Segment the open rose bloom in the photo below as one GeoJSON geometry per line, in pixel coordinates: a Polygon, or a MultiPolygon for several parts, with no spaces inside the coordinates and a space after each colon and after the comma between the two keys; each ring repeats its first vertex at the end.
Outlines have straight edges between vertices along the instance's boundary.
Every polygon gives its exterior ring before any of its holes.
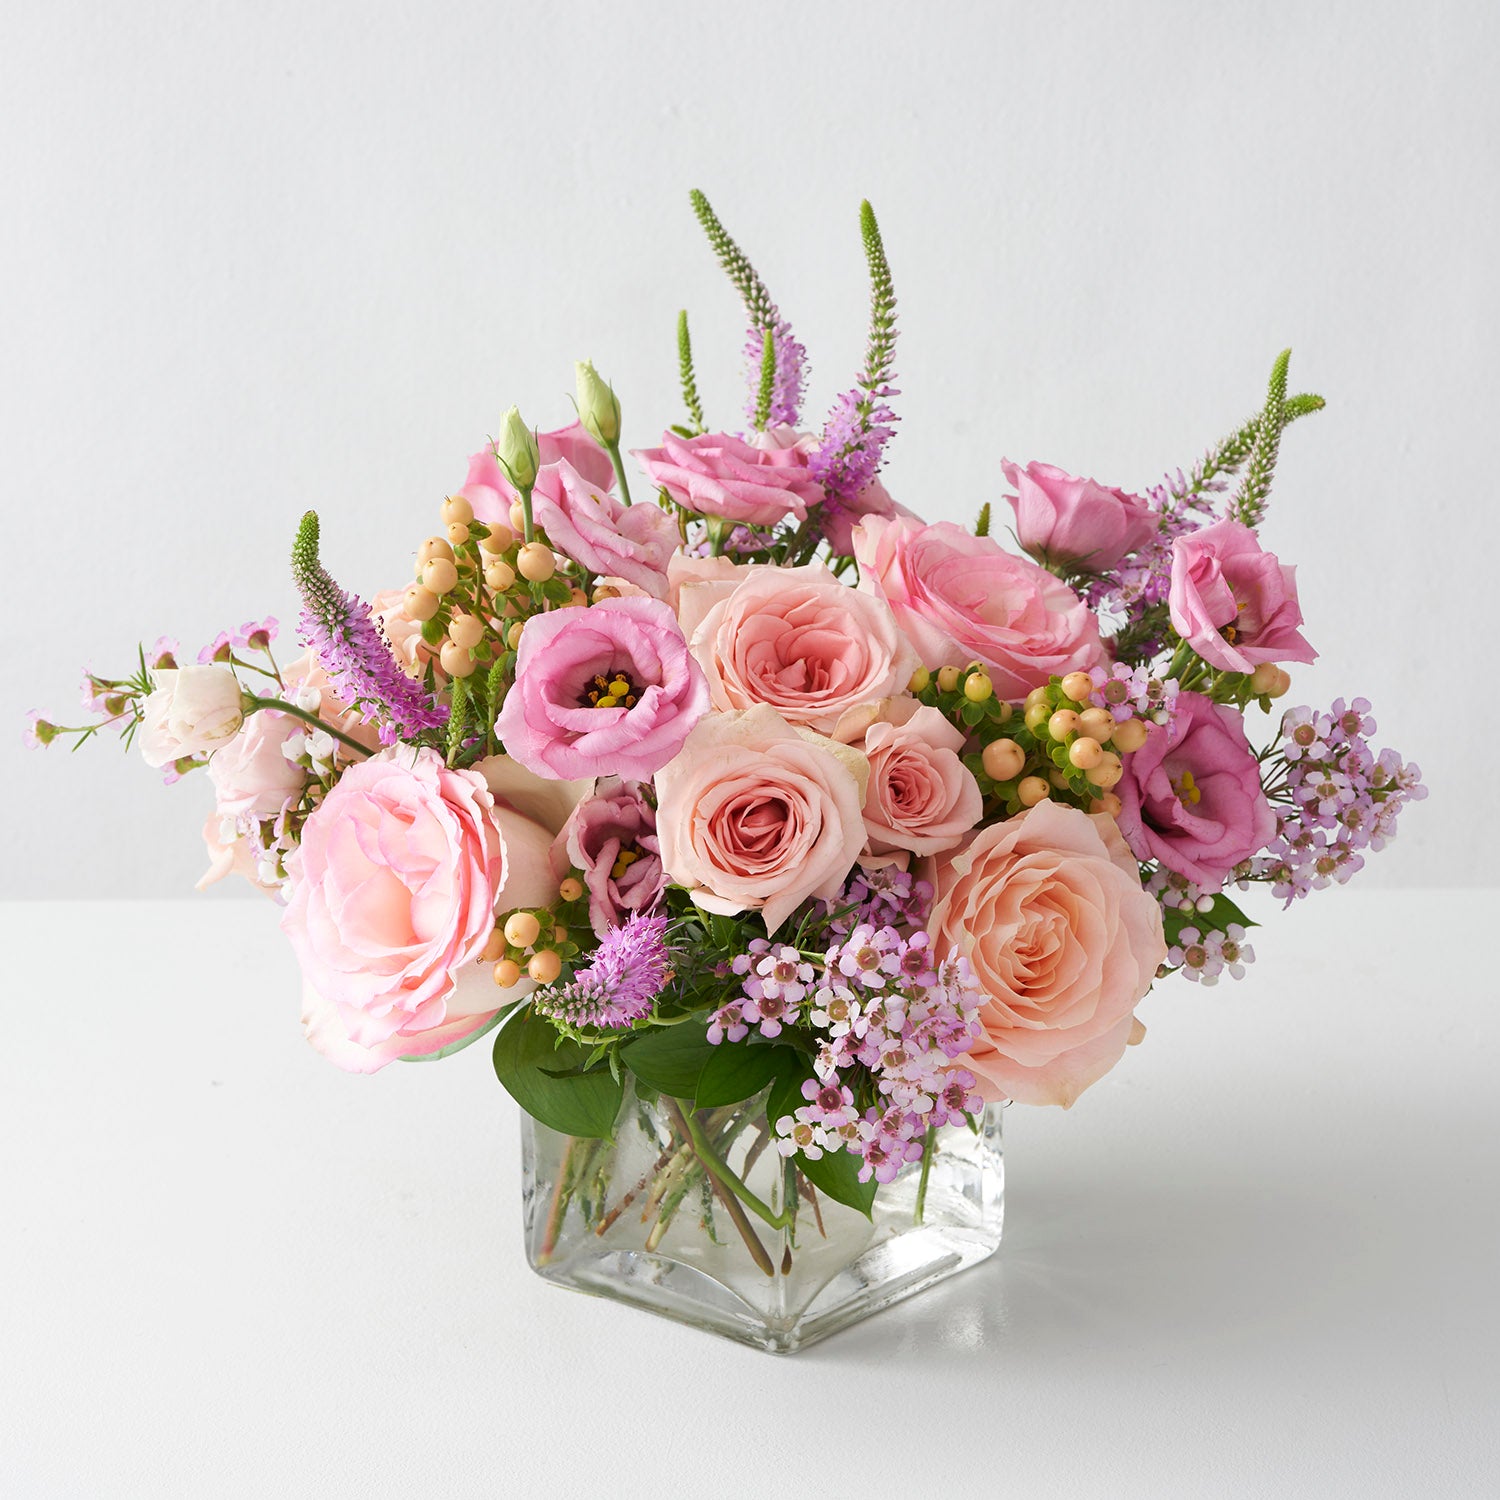
{"type": "Polygon", "coordinates": [[[302,1025],[318,1052],[356,1074],[459,1051],[491,1032],[498,1077],[537,1123],[561,1137],[532,1251],[541,1266],[576,1212],[599,1238],[652,1214],[621,1252],[658,1256],[678,1205],[740,1243],[772,1284],[785,1270],[756,1234],[791,1253],[834,1211],[865,1215],[886,1194],[908,1228],[921,1225],[925,1192],[968,1202],[942,1165],[955,1140],[986,1141],[1000,1103],[1076,1105],[1177,1003],[1155,985],[1179,972],[1200,985],[1241,976],[1252,957],[1245,892],[1264,885],[1284,903],[1345,881],[1391,839],[1401,807],[1425,794],[1417,767],[1374,743],[1365,699],[1283,711],[1282,699],[1335,601],[1315,595],[1305,620],[1296,569],[1262,544],[1270,473],[1291,463],[1285,429],[1322,402],[1288,392],[1282,357],[1263,410],[1191,470],[1106,484],[1043,461],[996,463],[975,451],[961,494],[888,483],[882,464],[896,430],[895,303],[877,225],[864,206],[873,316],[866,362],[822,409],[806,406],[806,351],[701,196],[696,209],[747,304],[750,390],[744,411],[703,414],[684,328],[682,412],[638,413],[588,363],[577,368],[577,421],[539,432],[513,407],[467,463],[457,454],[441,503],[414,510],[372,593],[350,593],[323,566],[318,516],[304,516],[292,554],[304,655],[277,652],[274,620],[219,634],[194,662],[164,639],[117,677],[87,673],[81,726],[32,714],[28,739],[120,734],[171,781],[206,768],[208,883],[238,873],[275,901],[302,974],[302,1025]],[[643,1159],[610,1177],[611,1150],[644,1127],[643,1159]]]}

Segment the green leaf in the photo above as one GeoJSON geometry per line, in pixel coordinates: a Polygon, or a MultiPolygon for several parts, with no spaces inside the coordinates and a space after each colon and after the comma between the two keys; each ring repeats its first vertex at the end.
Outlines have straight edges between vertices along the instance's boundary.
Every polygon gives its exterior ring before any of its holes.
{"type": "Polygon", "coordinates": [[[622,1103],[623,1087],[605,1067],[581,1072],[587,1053],[578,1042],[560,1038],[553,1025],[527,1010],[500,1031],[494,1047],[494,1066],[499,1081],[524,1110],[546,1126],[566,1135],[589,1138],[610,1138],[622,1103]]]}
{"type": "Polygon", "coordinates": [[[716,1047],[702,1069],[693,1096],[699,1108],[715,1108],[750,1098],[783,1073],[798,1070],[802,1056],[791,1047],[758,1045],[745,1041],[734,1043],[725,1041],[716,1047]]]}
{"type": "Polygon", "coordinates": [[[825,1154],[816,1160],[808,1159],[799,1151],[794,1159],[805,1177],[820,1191],[835,1201],[855,1209],[868,1217],[872,1217],[872,1207],[878,1186],[873,1174],[868,1181],[862,1183],[857,1179],[861,1163],[857,1157],[848,1151],[840,1149],[825,1154]]]}
{"type": "Polygon", "coordinates": [[[1220,893],[1214,897],[1211,909],[1205,913],[1192,910],[1171,909],[1163,911],[1163,926],[1165,938],[1169,946],[1176,946],[1183,928],[1192,927],[1203,933],[1214,931],[1224,932],[1230,925],[1237,924],[1247,929],[1258,925],[1244,914],[1228,897],[1220,893]]]}
{"type": "Polygon", "coordinates": [[[767,1097],[766,1113],[773,1131],[778,1120],[794,1113],[807,1102],[802,1093],[802,1085],[809,1078],[814,1076],[810,1060],[805,1055],[798,1053],[794,1064],[778,1074],[767,1097]]]}
{"type": "Polygon", "coordinates": [[[690,1100],[695,1099],[699,1078],[709,1059],[716,1050],[706,1039],[707,1016],[671,1026],[657,1027],[642,1032],[621,1046],[621,1059],[631,1071],[650,1086],[671,1097],[690,1100]]]}

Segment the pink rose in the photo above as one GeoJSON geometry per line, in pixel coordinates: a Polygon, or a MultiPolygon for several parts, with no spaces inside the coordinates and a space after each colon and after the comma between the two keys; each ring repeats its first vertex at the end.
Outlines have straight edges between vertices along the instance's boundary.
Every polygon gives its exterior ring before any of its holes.
{"type": "Polygon", "coordinates": [[[869,517],[855,531],[855,555],[861,570],[860,589],[880,593],[890,604],[899,623],[929,669],[978,661],[987,667],[998,695],[1015,700],[1053,676],[1104,665],[1106,657],[1094,615],[1071,589],[1036,564],[1005,552],[992,537],[978,538],[949,522],[923,526],[909,519],[869,517]]]}
{"type": "Polygon", "coordinates": [[[784,719],[828,734],[848,708],[904,692],[920,662],[883,599],[845,586],[821,562],[798,567],[751,566],[737,583],[691,585],[683,589],[683,627],[691,629],[691,651],[704,670],[715,707],[722,710],[748,709],[758,703],[770,704],[784,719]],[[699,620],[693,623],[694,601],[705,601],[721,593],[699,620]]]}
{"type": "Polygon", "coordinates": [[[479,1014],[453,1008],[457,970],[477,958],[493,931],[496,894],[506,880],[506,854],[491,793],[480,773],[448,768],[435,750],[397,746],[347,769],[303,826],[299,847],[288,859],[293,889],[281,922],[303,969],[309,1037],[344,1067],[370,1072],[397,1057],[438,1050],[485,1024],[500,1003],[493,985],[479,1014]]]}
{"type": "Polygon", "coordinates": [[[1170,726],[1152,729],[1142,748],[1123,757],[1123,777],[1114,789],[1123,803],[1117,819],[1125,839],[1140,860],[1152,860],[1208,889],[1218,889],[1232,868],[1266,846],[1276,834],[1276,819],[1262,788],[1259,764],[1247,741],[1240,713],[1195,692],[1179,692],[1170,726]]]}
{"type": "Polygon", "coordinates": [[[1313,662],[1317,654],[1297,629],[1303,622],[1297,596],[1294,567],[1281,564],[1275,555],[1263,550],[1254,531],[1241,523],[1225,520],[1179,538],[1174,543],[1168,605],[1173,628],[1207,663],[1225,670],[1249,673],[1260,663],[1313,662]]]}
{"type": "Polygon", "coordinates": [[[835,556],[850,556],[854,554],[854,531],[861,522],[870,517],[887,518],[903,517],[921,524],[921,518],[892,498],[878,477],[851,500],[827,499],[819,518],[819,524],[835,556]]]}
{"type": "Polygon", "coordinates": [[[749,525],[772,527],[790,515],[799,523],[806,518],[807,508],[823,499],[822,487],[806,473],[805,456],[795,448],[756,447],[728,434],[711,433],[684,440],[668,430],[659,449],[636,450],[633,454],[652,483],[665,490],[675,502],[694,512],[749,525]]]}
{"type": "Polygon", "coordinates": [[[1137,865],[1112,820],[1047,800],[1009,820],[983,828],[962,852],[938,857],[937,896],[928,924],[939,956],[966,955],[986,996],[979,1015],[986,1036],[964,1058],[986,1098],[1069,1105],[1117,1062],[1135,1032],[1134,1007],[1147,992],[1166,953],[1159,904],[1141,886],[1137,865]]]}
{"type": "Polygon", "coordinates": [[[540,469],[533,494],[533,516],[552,546],[592,573],[626,581],[655,598],[665,598],[667,565],[679,545],[678,529],[672,518],[657,505],[646,503],[630,506],[587,480],[569,463],[559,462],[540,469]]]}
{"type": "Polygon", "coordinates": [[[1052,465],[1034,461],[1023,468],[1003,459],[1001,469],[1018,494],[1006,497],[1016,513],[1016,536],[1023,549],[1046,565],[1074,565],[1095,574],[1106,571],[1146,544],[1157,531],[1157,519],[1146,500],[1089,479],[1075,477],[1052,465]]]}
{"type": "Polygon", "coordinates": [[[966,736],[938,710],[909,698],[895,698],[882,705],[878,716],[865,731],[862,746],[871,766],[864,815],[869,850],[877,855],[903,851],[926,856],[957,846],[981,819],[983,799],[976,778],[960,759],[966,736]]]}
{"type": "Polygon", "coordinates": [[[709,709],[709,689],[669,606],[650,598],[614,598],[587,607],[556,610],[529,618],[520,637],[515,679],[495,725],[509,753],[538,776],[565,780],[609,774],[645,781],[680,750],[693,725],[709,709]],[[622,679],[629,690],[621,702],[607,688],[622,679]]]}
{"type": "Polygon", "coordinates": [[[774,932],[801,903],[811,897],[833,898],[858,857],[866,836],[861,813],[869,767],[861,753],[788,724],[771,708],[762,704],[745,712],[712,714],[700,721],[679,755],[657,774],[658,828],[663,866],[672,880],[690,889],[696,904],[710,911],[732,914],[759,908],[769,933],[774,932]]]}
{"type": "Polygon", "coordinates": [[[656,813],[639,783],[608,777],[599,780],[593,794],[579,802],[551,848],[553,874],[560,880],[573,868],[581,872],[588,894],[591,927],[598,936],[623,923],[632,913],[652,911],[660,899],[666,885],[656,830],[656,813]]]}
{"type": "MultiPolygon", "coordinates": [[[[567,427],[536,435],[542,467],[565,461],[582,477],[585,483],[599,489],[610,489],[614,481],[614,467],[608,455],[583,428],[581,422],[576,421],[567,427]]],[[[468,499],[478,520],[485,524],[510,524],[510,504],[519,497],[505,476],[490,447],[470,457],[467,479],[459,494],[468,499]]]]}

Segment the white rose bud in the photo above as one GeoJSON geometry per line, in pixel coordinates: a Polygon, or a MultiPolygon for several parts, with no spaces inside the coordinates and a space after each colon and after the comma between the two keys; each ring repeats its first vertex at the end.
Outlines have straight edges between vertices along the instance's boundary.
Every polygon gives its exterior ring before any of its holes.
{"type": "Polygon", "coordinates": [[[603,381],[589,361],[576,363],[577,403],[581,422],[587,432],[603,447],[619,442],[621,427],[621,408],[612,388],[603,381]]]}
{"type": "Polygon", "coordinates": [[[540,464],[540,456],[536,437],[523,420],[517,407],[512,406],[502,418],[500,434],[495,444],[495,456],[505,470],[511,482],[519,489],[529,489],[535,482],[540,464]]]}
{"type": "Polygon", "coordinates": [[[236,735],[243,721],[242,690],[232,671],[226,665],[210,664],[158,670],[152,673],[153,692],[145,699],[141,743],[144,759],[155,768],[212,751],[236,735]]]}

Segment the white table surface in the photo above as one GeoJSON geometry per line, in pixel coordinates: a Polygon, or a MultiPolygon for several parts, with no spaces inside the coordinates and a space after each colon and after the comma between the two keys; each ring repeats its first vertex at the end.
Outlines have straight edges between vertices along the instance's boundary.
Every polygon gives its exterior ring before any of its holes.
{"type": "Polygon", "coordinates": [[[521,1258],[517,1119],[480,1046],[438,1065],[398,1065],[371,1079],[340,1075],[300,1041],[293,962],[261,903],[14,904],[0,909],[4,1033],[0,1048],[0,1495],[29,1496],[814,1496],[1493,1496],[1500,1492],[1499,1062],[1494,892],[1368,892],[1327,892],[1256,935],[1260,961],[1242,986],[1163,985],[1142,1010],[1151,1035],[1070,1113],[1013,1109],[1007,1117],[1010,1200],[1005,1246],[991,1263],[791,1359],[778,1359],[538,1281],[521,1258]]]}

